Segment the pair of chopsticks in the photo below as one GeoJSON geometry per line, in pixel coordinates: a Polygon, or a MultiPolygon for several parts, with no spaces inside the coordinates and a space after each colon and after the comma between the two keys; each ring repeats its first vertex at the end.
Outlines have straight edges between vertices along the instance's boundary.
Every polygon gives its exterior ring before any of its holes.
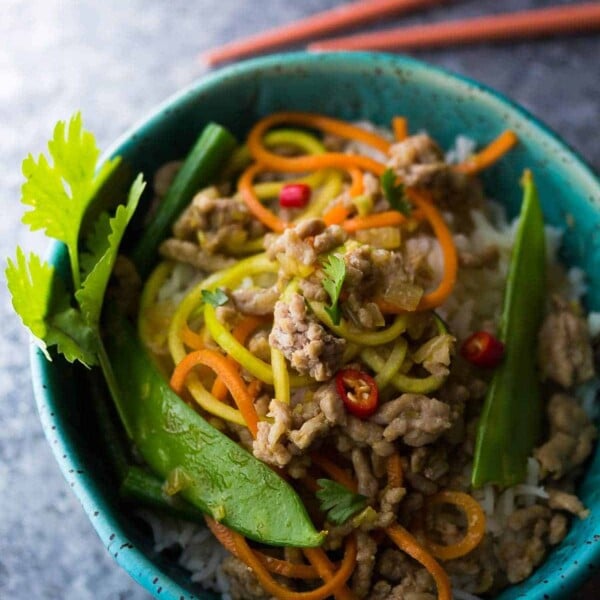
{"type": "MultiPolygon", "coordinates": [[[[590,2],[471,18],[463,20],[395,28],[372,33],[318,40],[308,45],[309,50],[396,50],[419,49],[482,42],[503,41],[591,31],[600,29],[600,2],[590,2]]],[[[214,49],[201,56],[203,62],[213,65],[269,51],[275,48],[333,34],[347,28],[359,26],[390,16],[403,14],[441,4],[445,0],[363,0],[343,5],[337,8],[319,13],[302,20],[214,49]]]]}

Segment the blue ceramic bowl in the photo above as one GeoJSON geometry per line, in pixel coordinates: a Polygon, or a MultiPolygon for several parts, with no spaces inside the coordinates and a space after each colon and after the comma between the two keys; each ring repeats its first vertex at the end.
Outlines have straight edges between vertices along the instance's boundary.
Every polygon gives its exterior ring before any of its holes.
{"type": "MultiPolygon", "coordinates": [[[[488,194],[504,203],[513,215],[520,203],[518,180],[525,167],[534,171],[548,222],[565,229],[564,261],[582,267],[589,277],[588,308],[600,310],[600,182],[582,160],[542,124],[513,103],[479,84],[407,58],[381,54],[347,53],[313,55],[298,53],[263,58],[246,62],[212,74],[170,99],[118,141],[108,154],[122,156],[132,173],[142,171],[149,177],[161,163],[184,156],[204,124],[211,120],[221,123],[242,138],[256,119],[274,111],[288,109],[318,112],[350,120],[365,119],[386,125],[394,115],[407,115],[412,131],[426,129],[443,145],[448,146],[460,132],[484,143],[509,127],[517,132],[521,141],[518,148],[483,175],[488,194]]],[[[89,375],[57,359],[50,364],[36,351],[31,358],[35,392],[45,432],[63,472],[110,553],[129,574],[157,597],[172,600],[216,598],[192,585],[183,569],[152,552],[152,539],[118,505],[116,486],[89,408],[89,375]]],[[[526,598],[533,600],[568,598],[600,564],[600,452],[596,452],[578,491],[591,512],[589,519],[574,522],[568,536],[528,580],[502,593],[501,599],[526,598]]],[[[57,245],[52,250],[52,260],[59,264],[65,255],[57,245]]]]}

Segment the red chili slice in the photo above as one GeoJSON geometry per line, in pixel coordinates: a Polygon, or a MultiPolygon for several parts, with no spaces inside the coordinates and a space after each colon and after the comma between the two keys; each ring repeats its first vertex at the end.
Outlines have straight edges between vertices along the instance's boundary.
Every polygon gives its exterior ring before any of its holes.
{"type": "Polygon", "coordinates": [[[343,369],[336,374],[336,384],[337,390],[347,409],[350,413],[359,418],[365,419],[374,413],[377,409],[379,401],[377,384],[371,376],[363,372],[353,369],[343,369]]]}
{"type": "Polygon", "coordinates": [[[279,202],[282,207],[289,208],[301,208],[307,205],[311,197],[311,188],[309,185],[301,183],[296,183],[294,184],[287,184],[283,186],[279,194],[279,202]]]}
{"type": "Polygon", "coordinates": [[[466,339],[461,348],[461,355],[470,362],[481,367],[496,367],[502,360],[504,353],[504,344],[490,333],[483,331],[479,331],[474,333],[466,339]]]}

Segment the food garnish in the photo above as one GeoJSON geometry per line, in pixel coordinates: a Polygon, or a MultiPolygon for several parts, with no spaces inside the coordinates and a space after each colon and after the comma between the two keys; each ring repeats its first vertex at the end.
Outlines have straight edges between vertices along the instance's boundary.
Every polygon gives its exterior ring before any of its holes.
{"type": "Polygon", "coordinates": [[[406,216],[410,216],[412,208],[406,197],[405,188],[402,182],[397,181],[397,177],[391,168],[387,168],[381,176],[380,181],[384,195],[393,209],[406,216]]]}
{"type": "Polygon", "coordinates": [[[131,186],[126,204],[118,206],[113,217],[104,212],[97,219],[90,231],[81,231],[85,214],[95,196],[119,163],[119,159],[108,160],[98,169],[99,150],[92,134],[84,130],[81,116],[78,112],[67,123],[59,121],[48,144],[49,159],[42,154],[36,161],[30,154],[23,162],[23,173],[26,179],[22,187],[22,203],[32,207],[23,217],[23,221],[32,231],[43,230],[47,236],[64,243],[68,251],[71,275],[71,280],[67,285],[53,267],[33,253],[28,256],[18,247],[15,261],[9,259],[6,274],[14,308],[48,357],[47,348],[53,346],[70,362],[78,361],[88,367],[99,364],[101,351],[99,323],[104,295],[117,255],[119,245],[128,223],[132,217],[145,186],[142,176],[138,176],[131,186]],[[79,251],[79,237],[85,236],[84,253],[79,251]]]}
{"type": "Polygon", "coordinates": [[[337,373],[335,378],[337,391],[347,410],[353,415],[361,419],[365,419],[372,415],[377,409],[379,404],[379,393],[378,386],[374,378],[366,373],[353,369],[342,369],[337,373]]]}
{"type": "Polygon", "coordinates": [[[213,291],[211,290],[202,290],[202,298],[205,303],[209,304],[214,307],[222,306],[228,302],[229,298],[225,292],[221,289],[217,289],[213,291]]]}
{"type": "Polygon", "coordinates": [[[329,479],[318,479],[317,482],[320,488],[316,493],[317,498],[319,499],[321,508],[327,515],[327,519],[332,523],[336,525],[341,525],[360,512],[368,505],[368,499],[363,495],[354,493],[343,485],[329,479]]]}
{"type": "Polygon", "coordinates": [[[282,207],[287,208],[303,208],[309,203],[311,196],[311,187],[304,183],[295,183],[291,184],[287,184],[283,186],[279,194],[279,202],[282,207]]]}
{"type": "Polygon", "coordinates": [[[501,361],[504,355],[504,344],[494,336],[488,332],[484,331],[479,331],[470,335],[463,343],[461,347],[461,355],[467,360],[476,366],[492,368],[497,366],[501,361]]]}
{"type": "Polygon", "coordinates": [[[505,359],[496,369],[487,393],[483,410],[478,425],[471,484],[476,487],[491,483],[504,487],[521,482],[526,474],[527,459],[531,454],[541,427],[541,386],[535,362],[537,347],[537,336],[544,311],[545,289],[545,241],[543,216],[532,172],[526,171],[523,177],[524,194],[516,237],[511,257],[504,298],[499,337],[505,347],[505,359]]]}
{"type": "Polygon", "coordinates": [[[341,320],[341,309],[339,305],[339,298],[346,274],[346,266],[343,258],[335,254],[331,254],[323,265],[323,271],[325,276],[322,282],[323,287],[329,296],[330,300],[330,305],[324,308],[334,325],[339,325],[341,320]]]}

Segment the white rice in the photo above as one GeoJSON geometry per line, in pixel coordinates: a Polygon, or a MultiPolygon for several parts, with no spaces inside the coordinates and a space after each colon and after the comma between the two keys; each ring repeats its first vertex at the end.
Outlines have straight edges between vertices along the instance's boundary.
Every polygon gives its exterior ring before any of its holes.
{"type": "Polygon", "coordinates": [[[205,589],[222,593],[222,600],[231,600],[229,593],[229,582],[222,570],[222,562],[228,553],[205,526],[161,515],[149,510],[141,510],[136,513],[149,524],[153,532],[154,548],[155,552],[161,552],[168,548],[178,548],[182,550],[177,563],[191,573],[191,580],[201,585],[205,589]]]}
{"type": "Polygon", "coordinates": [[[465,161],[475,153],[476,143],[473,139],[459,134],[455,139],[453,146],[449,148],[445,155],[445,161],[449,164],[458,164],[465,161]]]}

